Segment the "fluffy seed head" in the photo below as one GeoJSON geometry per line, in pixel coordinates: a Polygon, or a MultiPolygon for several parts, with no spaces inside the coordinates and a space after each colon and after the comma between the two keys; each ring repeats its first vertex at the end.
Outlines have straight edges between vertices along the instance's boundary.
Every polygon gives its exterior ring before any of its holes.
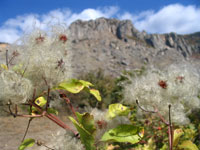
{"type": "MultiPolygon", "coordinates": [[[[126,86],[125,92],[126,94],[125,102],[129,104],[134,104],[137,99],[142,107],[148,110],[153,110],[155,106],[163,116],[168,120],[168,105],[171,104],[172,118],[173,122],[181,124],[185,124],[189,122],[187,115],[194,109],[199,108],[200,104],[200,99],[198,98],[200,90],[200,78],[198,70],[190,64],[186,63],[184,64],[180,64],[172,65],[162,70],[157,69],[153,68],[147,70],[143,76],[139,76],[131,79],[132,83],[126,86]]],[[[138,112],[142,112],[139,109],[138,112]]]]}
{"type": "Polygon", "coordinates": [[[32,86],[31,82],[27,79],[24,78],[17,74],[13,71],[7,70],[5,70],[0,73],[0,93],[0,101],[4,103],[4,102],[6,103],[10,100],[14,103],[22,103],[26,101],[32,94],[32,86]]]}
{"type": "Polygon", "coordinates": [[[45,32],[40,30],[36,30],[31,33],[26,35],[22,38],[21,37],[21,41],[19,40],[21,44],[17,47],[17,50],[20,54],[18,60],[18,64],[19,64],[23,67],[20,69],[24,70],[24,77],[30,80],[33,85],[33,87],[37,89],[37,93],[39,93],[47,89],[47,84],[51,87],[52,87],[58,84],[58,83],[71,77],[71,52],[70,52],[67,40],[67,32],[64,30],[62,30],[58,27],[54,27],[51,32],[45,32]]]}

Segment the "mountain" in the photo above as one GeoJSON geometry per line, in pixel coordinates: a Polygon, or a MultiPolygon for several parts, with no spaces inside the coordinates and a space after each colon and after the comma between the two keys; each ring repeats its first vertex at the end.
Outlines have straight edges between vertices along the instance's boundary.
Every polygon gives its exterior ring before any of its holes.
{"type": "MultiPolygon", "coordinates": [[[[200,32],[192,34],[180,35],[175,33],[163,34],[149,34],[144,31],[140,32],[135,28],[130,20],[124,20],[122,21],[115,19],[100,18],[95,20],[85,21],[78,20],[72,23],[69,27],[69,39],[72,41],[70,47],[73,52],[72,65],[76,75],[78,75],[91,70],[95,70],[101,67],[107,73],[115,76],[120,74],[124,70],[130,70],[141,67],[145,65],[154,65],[158,67],[163,67],[173,63],[184,61],[192,61],[198,64],[200,59],[200,32]]],[[[0,43],[4,48],[7,43],[0,43]]]]}
{"type": "Polygon", "coordinates": [[[106,73],[114,75],[119,75],[121,71],[126,70],[130,70],[136,68],[141,67],[147,64],[154,65],[158,67],[163,67],[172,63],[180,62],[184,60],[194,60],[198,62],[200,57],[200,32],[192,34],[184,35],[179,35],[175,33],[163,34],[149,34],[144,31],[140,32],[135,28],[130,20],[124,20],[122,21],[115,19],[100,18],[95,20],[85,21],[78,20],[74,22],[69,26],[70,34],[70,38],[72,41],[71,47],[74,52],[73,61],[73,66],[76,73],[80,74],[89,70],[94,70],[98,68],[102,68],[106,73]]]}

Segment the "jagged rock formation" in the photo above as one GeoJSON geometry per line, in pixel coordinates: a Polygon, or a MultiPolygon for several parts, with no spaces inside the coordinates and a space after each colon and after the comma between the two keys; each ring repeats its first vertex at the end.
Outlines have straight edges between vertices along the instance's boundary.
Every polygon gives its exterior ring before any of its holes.
{"type": "MultiPolygon", "coordinates": [[[[73,51],[72,66],[74,70],[76,76],[85,72],[92,70],[96,70],[101,67],[107,73],[115,76],[120,74],[124,70],[130,70],[141,67],[145,65],[154,65],[158,67],[166,66],[172,63],[180,62],[184,60],[189,60],[193,59],[198,65],[200,58],[200,32],[192,34],[184,35],[179,35],[175,33],[163,34],[149,34],[144,31],[140,32],[135,28],[130,20],[124,20],[122,21],[115,19],[100,18],[95,20],[85,21],[78,20],[72,23],[69,27],[69,37],[71,41],[71,50],[73,51]]],[[[2,57],[3,51],[4,53],[7,45],[6,43],[0,43],[0,62],[5,61],[5,54],[2,57]]]]}
{"type": "Polygon", "coordinates": [[[79,20],[71,24],[69,28],[70,32],[70,37],[72,41],[72,49],[74,52],[73,62],[76,73],[80,74],[85,71],[101,68],[105,70],[105,72],[114,75],[118,75],[123,70],[130,70],[135,68],[140,67],[146,64],[152,64],[161,67],[168,65],[175,62],[179,62],[183,60],[187,60],[195,56],[200,53],[200,33],[193,34],[187,35],[179,35],[175,33],[163,34],[148,34],[145,32],[139,32],[133,25],[129,20],[120,21],[115,19],[111,19],[99,18],[99,19],[87,21],[81,21],[79,20]]]}

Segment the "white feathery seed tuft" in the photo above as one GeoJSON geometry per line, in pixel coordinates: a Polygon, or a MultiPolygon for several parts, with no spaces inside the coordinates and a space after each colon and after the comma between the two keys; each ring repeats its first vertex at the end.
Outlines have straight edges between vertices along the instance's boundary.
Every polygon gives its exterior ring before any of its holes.
{"type": "MultiPolygon", "coordinates": [[[[126,97],[124,101],[129,104],[135,104],[137,99],[142,107],[148,110],[153,110],[155,106],[163,116],[168,120],[168,105],[171,104],[172,121],[179,124],[186,124],[190,122],[187,116],[193,109],[199,108],[200,104],[199,93],[200,95],[200,75],[198,71],[195,67],[188,63],[182,64],[174,64],[162,70],[157,69],[153,68],[147,70],[143,76],[139,76],[131,79],[132,83],[125,88],[125,93],[126,97]]],[[[138,114],[140,114],[142,110],[138,110],[138,114]]]]}

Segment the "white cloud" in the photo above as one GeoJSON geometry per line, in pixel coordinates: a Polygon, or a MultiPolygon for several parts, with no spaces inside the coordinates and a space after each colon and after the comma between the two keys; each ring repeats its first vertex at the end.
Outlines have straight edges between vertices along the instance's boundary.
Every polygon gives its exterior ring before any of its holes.
{"type": "Polygon", "coordinates": [[[145,30],[150,33],[162,33],[175,32],[181,34],[190,33],[200,31],[200,22],[199,24],[200,16],[200,8],[195,7],[194,5],[184,6],[180,4],[173,4],[164,7],[160,9],[160,10],[156,12],[152,10],[147,10],[143,11],[138,14],[132,14],[131,12],[127,12],[121,13],[118,7],[113,6],[94,9],[88,8],[79,13],[75,13],[68,9],[59,9],[53,10],[45,14],[28,14],[16,17],[17,18],[9,19],[0,27],[0,42],[7,42],[11,43],[18,39],[23,33],[28,32],[34,28],[48,29],[51,24],[59,23],[63,23],[67,25],[67,26],[77,19],[86,20],[95,19],[100,17],[104,17],[109,18],[116,17],[121,20],[126,19],[131,19],[135,27],[141,31],[145,30]]]}
{"type": "Polygon", "coordinates": [[[8,29],[6,28],[4,29],[0,29],[0,41],[3,42],[7,42],[10,43],[15,41],[13,40],[17,40],[20,36],[21,35],[17,29],[11,29],[13,28],[8,29]]]}
{"type": "MultiPolygon", "coordinates": [[[[147,32],[154,33],[162,33],[175,32],[180,34],[184,34],[189,33],[200,31],[200,8],[191,5],[189,6],[185,6],[178,4],[172,4],[174,5],[169,5],[164,7],[157,12],[152,11],[142,15],[143,12],[138,15],[139,16],[143,16],[142,19],[140,17],[136,18],[133,22],[136,28],[140,30],[146,30],[147,32]]],[[[136,15],[132,15],[133,19],[136,15]]]]}
{"type": "Polygon", "coordinates": [[[88,8],[79,13],[74,13],[70,11],[72,10],[66,9],[59,9],[48,12],[50,13],[40,15],[38,14],[29,14],[21,16],[19,16],[13,19],[8,19],[0,28],[0,41],[3,42],[13,43],[14,42],[24,33],[28,32],[35,28],[39,28],[45,30],[53,24],[59,24],[57,23],[63,24],[63,23],[67,26],[71,24],[74,21],[78,19],[84,20],[88,20],[95,19],[100,17],[104,17],[109,18],[115,15],[118,11],[118,7],[110,6],[112,7],[106,7],[94,9],[88,8]]]}

